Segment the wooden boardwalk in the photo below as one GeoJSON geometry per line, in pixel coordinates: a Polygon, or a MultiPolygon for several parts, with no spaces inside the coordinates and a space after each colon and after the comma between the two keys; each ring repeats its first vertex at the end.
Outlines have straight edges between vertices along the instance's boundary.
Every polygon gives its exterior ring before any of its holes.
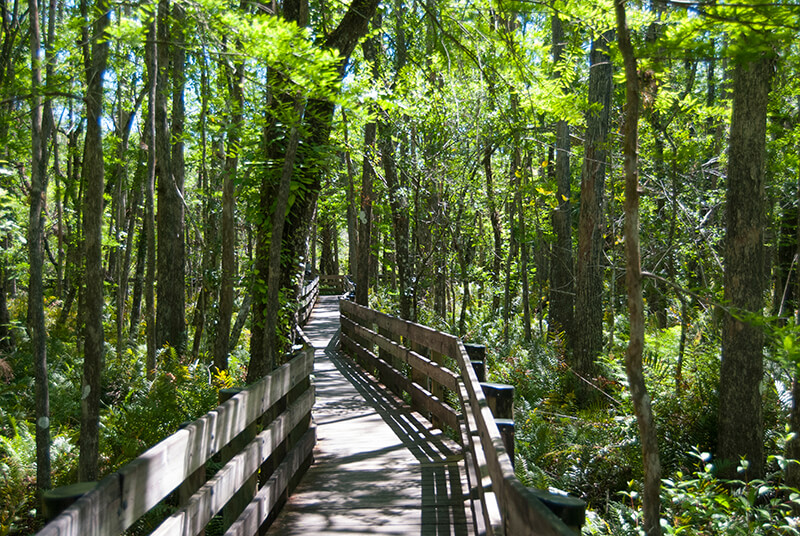
{"type": "Polygon", "coordinates": [[[313,412],[318,438],[313,464],[268,532],[272,535],[346,535],[369,534],[408,535],[473,535],[471,515],[468,506],[466,479],[459,465],[460,448],[371,377],[336,350],[339,322],[338,297],[321,296],[304,331],[315,347],[314,373],[317,397],[313,412]]]}

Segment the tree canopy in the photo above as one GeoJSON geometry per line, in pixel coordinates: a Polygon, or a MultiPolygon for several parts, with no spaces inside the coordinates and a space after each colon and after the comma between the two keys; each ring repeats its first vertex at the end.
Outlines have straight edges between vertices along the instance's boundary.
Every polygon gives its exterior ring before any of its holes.
{"type": "Polygon", "coordinates": [[[360,303],[487,345],[491,377],[517,386],[518,474],[529,485],[561,487],[586,499],[600,521],[591,521],[592,533],[679,532],[699,523],[724,533],[717,510],[747,533],[797,533],[793,494],[800,485],[800,460],[798,361],[800,221],[800,5],[789,1],[546,1],[387,0],[248,2],[165,0],[153,2],[11,0],[2,4],[0,38],[0,464],[6,470],[0,493],[10,506],[0,513],[0,532],[29,522],[31,467],[39,490],[107,473],[212,404],[220,387],[253,382],[284,361],[292,349],[298,292],[306,273],[350,273],[360,303]],[[702,482],[720,478],[717,496],[743,497],[754,481],[771,489],[765,520],[708,497],[702,482]],[[680,502],[683,494],[712,502],[707,515],[680,502]]]}

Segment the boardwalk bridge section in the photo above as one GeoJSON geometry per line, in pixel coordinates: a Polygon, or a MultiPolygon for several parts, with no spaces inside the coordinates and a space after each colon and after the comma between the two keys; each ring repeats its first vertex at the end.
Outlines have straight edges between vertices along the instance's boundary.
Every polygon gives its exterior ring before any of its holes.
{"type": "MultiPolygon", "coordinates": [[[[319,296],[318,278],[304,287],[298,314],[305,327],[300,333],[301,344],[288,362],[248,388],[220,393],[226,401],[95,485],[38,532],[42,536],[144,534],[305,535],[375,534],[412,535],[565,535],[579,533],[584,511],[579,501],[525,488],[516,478],[491,406],[499,413],[503,410],[486,395],[466,347],[458,338],[360,306],[336,296],[319,296]]],[[[334,276],[322,281],[345,293],[346,279],[334,276]]],[[[55,492],[73,498],[75,487],[55,492]]]]}

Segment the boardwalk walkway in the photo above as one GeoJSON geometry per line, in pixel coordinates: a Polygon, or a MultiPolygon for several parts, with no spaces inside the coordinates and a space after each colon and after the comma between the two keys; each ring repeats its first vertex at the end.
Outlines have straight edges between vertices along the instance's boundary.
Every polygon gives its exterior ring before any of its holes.
{"type": "Polygon", "coordinates": [[[402,535],[472,535],[471,513],[467,508],[466,480],[457,462],[460,458],[458,445],[446,438],[379,384],[369,379],[362,370],[336,351],[339,317],[337,297],[321,296],[304,331],[316,349],[314,373],[317,399],[313,411],[318,440],[314,455],[315,461],[269,531],[270,535],[301,535],[305,536],[375,534],[402,535]]]}

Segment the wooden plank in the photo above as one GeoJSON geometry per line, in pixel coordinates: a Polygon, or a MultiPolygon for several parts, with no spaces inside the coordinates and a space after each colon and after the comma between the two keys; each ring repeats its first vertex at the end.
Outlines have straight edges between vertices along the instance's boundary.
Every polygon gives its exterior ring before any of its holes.
{"type": "Polygon", "coordinates": [[[314,389],[310,388],[279,416],[238,454],[234,457],[191,497],[188,504],[175,513],[153,532],[152,536],[165,536],[169,534],[180,534],[184,536],[195,536],[205,527],[212,517],[218,513],[242,486],[252,476],[304,417],[310,412],[314,402],[314,389]]]}
{"type": "Polygon", "coordinates": [[[444,354],[451,355],[453,348],[453,337],[435,330],[431,328],[363,307],[350,301],[341,304],[342,311],[359,319],[361,324],[375,324],[380,328],[385,329],[432,350],[444,354]]]}
{"type": "Polygon", "coordinates": [[[466,436],[465,448],[471,453],[472,457],[469,461],[474,464],[470,474],[474,479],[470,483],[481,502],[481,512],[483,516],[482,523],[488,535],[503,534],[503,520],[497,501],[497,496],[493,494],[489,495],[493,485],[486,454],[478,436],[478,426],[469,399],[468,390],[463,382],[459,382],[459,396],[462,402],[462,406],[466,436]]]}
{"type": "Polygon", "coordinates": [[[474,418],[492,482],[492,490],[496,493],[505,533],[510,535],[563,536],[574,535],[573,531],[548,509],[528,490],[517,479],[504,448],[500,434],[474,371],[469,364],[468,356],[461,341],[456,340],[460,351],[456,358],[462,366],[462,374],[465,380],[466,395],[472,408],[470,413],[474,418]]]}
{"type": "Polygon", "coordinates": [[[291,479],[301,467],[304,461],[308,459],[312,452],[316,441],[316,429],[313,425],[302,437],[295,446],[287,455],[269,479],[261,488],[253,500],[234,524],[225,532],[225,536],[250,536],[258,533],[259,528],[272,512],[291,479]]]}
{"type": "MultiPolygon", "coordinates": [[[[348,349],[361,359],[367,361],[386,378],[384,382],[388,387],[393,385],[406,391],[411,395],[412,406],[421,411],[432,413],[444,423],[454,429],[458,429],[458,412],[432,394],[421,386],[408,379],[388,363],[359,345],[354,341],[345,336],[342,337],[343,348],[348,349]]],[[[400,394],[396,390],[392,389],[396,394],[400,394]]],[[[370,367],[364,367],[370,372],[370,367]]]]}
{"type": "Polygon", "coordinates": [[[406,377],[353,340],[345,335],[341,336],[342,349],[357,361],[361,363],[363,368],[371,373],[377,369],[383,374],[383,383],[399,396],[402,396],[403,392],[408,392],[411,381],[406,377]]]}
{"type": "Polygon", "coordinates": [[[306,351],[204,416],[152,447],[135,460],[101,481],[96,489],[80,499],[37,533],[42,536],[68,535],[81,536],[91,535],[106,536],[120,534],[176,488],[223,447],[260,416],[301,380],[308,377],[313,367],[313,357],[306,351]]]}
{"type": "Polygon", "coordinates": [[[395,358],[428,376],[434,381],[447,388],[456,392],[457,388],[458,376],[453,372],[384,336],[353,322],[351,319],[342,318],[342,331],[363,338],[375,344],[395,358]]]}
{"type": "Polygon", "coordinates": [[[412,401],[412,406],[414,406],[419,410],[424,410],[429,412],[442,421],[446,425],[457,431],[459,424],[459,413],[448,405],[414,382],[409,383],[409,391],[412,401]]]}

